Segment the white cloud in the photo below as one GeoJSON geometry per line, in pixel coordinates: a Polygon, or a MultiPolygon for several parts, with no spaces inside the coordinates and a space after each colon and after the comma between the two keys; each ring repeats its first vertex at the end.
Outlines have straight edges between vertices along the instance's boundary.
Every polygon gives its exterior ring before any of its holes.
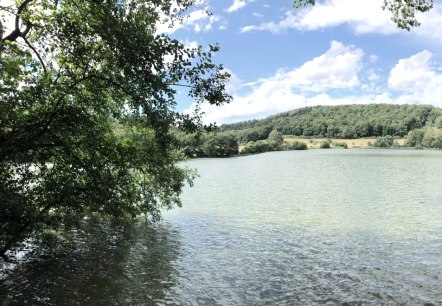
{"type": "MultiPolygon", "coordinates": [[[[201,105],[201,110],[206,113],[204,120],[207,122],[228,123],[257,118],[263,118],[273,114],[307,106],[381,103],[396,104],[431,104],[442,108],[442,72],[439,68],[440,64],[432,62],[432,53],[425,50],[407,58],[402,59],[391,69],[388,82],[369,66],[366,72],[362,70],[363,51],[355,46],[346,46],[339,42],[332,41],[328,50],[323,54],[289,71],[279,70],[272,77],[261,79],[253,83],[243,84],[235,75],[228,89],[246,87],[250,89],[249,94],[240,94],[239,90],[233,91],[234,99],[230,104],[219,107],[206,104],[201,105]],[[364,83],[357,77],[360,72],[363,76],[364,83]]],[[[369,55],[366,63],[370,62],[369,55]]]]}
{"type": "Polygon", "coordinates": [[[368,80],[374,82],[379,80],[380,79],[380,75],[373,71],[374,70],[369,70],[371,71],[368,71],[368,80]]]}
{"type": "Polygon", "coordinates": [[[326,53],[307,62],[299,68],[288,73],[282,77],[286,84],[292,87],[298,87],[302,90],[306,90],[319,92],[327,89],[350,88],[359,85],[359,80],[357,74],[362,67],[362,58],[364,54],[362,50],[353,46],[345,46],[341,43],[333,40],[329,49],[326,53]]]}
{"type": "MultiPolygon", "coordinates": [[[[273,33],[277,33],[289,29],[305,30],[312,31],[347,24],[356,34],[377,33],[387,35],[395,33],[409,34],[409,32],[398,29],[395,24],[391,21],[391,12],[382,10],[383,0],[326,0],[315,5],[300,9],[288,11],[283,19],[278,22],[268,22],[257,25],[249,25],[241,28],[241,32],[256,31],[269,31],[273,33]]],[[[434,3],[434,8],[429,12],[418,14],[417,17],[421,23],[421,27],[413,29],[410,33],[417,36],[428,38],[436,42],[442,41],[442,3],[434,3]]]]}
{"type": "Polygon", "coordinates": [[[230,74],[230,77],[228,82],[226,85],[226,91],[230,94],[232,95],[237,93],[243,86],[240,78],[231,70],[227,68],[224,68],[224,71],[230,74]]]}
{"type": "Polygon", "coordinates": [[[421,22],[421,26],[412,30],[412,33],[421,37],[428,38],[435,42],[442,42],[442,3],[434,3],[434,6],[432,10],[428,12],[419,14],[418,17],[419,22],[421,22]]]}
{"type": "Polygon", "coordinates": [[[429,51],[425,50],[408,58],[400,59],[393,69],[391,70],[388,82],[389,88],[401,93],[400,99],[406,103],[413,103],[432,104],[438,106],[442,106],[442,75],[434,65],[432,65],[431,61],[433,54],[429,51]]]}
{"type": "Polygon", "coordinates": [[[382,11],[382,0],[326,0],[328,1],[318,3],[314,6],[288,11],[283,19],[278,22],[269,22],[258,25],[247,26],[242,29],[242,33],[253,30],[266,30],[274,33],[289,29],[308,30],[314,30],[346,24],[350,25],[356,33],[381,32],[379,33],[388,34],[400,31],[391,23],[389,12],[382,11]]]}
{"type": "Polygon", "coordinates": [[[256,0],[234,0],[230,7],[225,10],[226,11],[229,13],[231,13],[237,11],[242,8],[243,8],[249,4],[250,3],[254,2],[256,0]]]}
{"type": "Polygon", "coordinates": [[[230,13],[238,10],[246,6],[247,4],[247,2],[243,0],[234,0],[234,1],[231,6],[227,9],[225,10],[230,13]]]}
{"type": "Polygon", "coordinates": [[[378,56],[373,54],[374,55],[370,55],[369,58],[370,62],[373,63],[377,62],[378,58],[378,56]]]}
{"type": "MultiPolygon", "coordinates": [[[[248,95],[241,95],[234,91],[234,101],[227,105],[219,107],[204,104],[200,108],[206,113],[205,120],[209,122],[225,123],[255,118],[261,118],[276,113],[311,105],[328,105],[350,103],[350,99],[333,99],[323,92],[329,89],[348,89],[359,86],[359,80],[357,75],[362,66],[363,51],[353,46],[344,46],[341,42],[332,41],[329,49],[323,54],[305,63],[299,67],[288,71],[279,70],[270,78],[261,79],[256,82],[240,86],[236,77],[229,88],[235,87],[237,88],[247,86],[252,90],[248,95]]],[[[358,102],[368,101],[368,98],[364,100],[358,98],[358,102]]]]}

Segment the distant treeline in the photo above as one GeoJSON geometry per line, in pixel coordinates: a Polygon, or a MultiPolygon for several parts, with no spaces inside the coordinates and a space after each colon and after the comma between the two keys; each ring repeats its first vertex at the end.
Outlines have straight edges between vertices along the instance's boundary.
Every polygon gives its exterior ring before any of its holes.
{"type": "Polygon", "coordinates": [[[215,156],[229,156],[238,154],[238,144],[245,145],[241,153],[249,154],[270,151],[296,149],[307,149],[299,143],[288,144],[279,140],[275,142],[276,135],[288,135],[297,137],[350,139],[361,138],[378,138],[372,146],[379,147],[386,147],[397,146],[393,139],[401,137],[408,137],[405,146],[409,147],[442,148],[442,108],[426,105],[406,105],[369,104],[365,105],[323,106],[308,107],[278,114],[261,120],[253,120],[230,124],[222,125],[218,132],[196,138],[192,135],[179,135],[179,142],[186,155],[192,157],[215,156]]]}
{"type": "Polygon", "coordinates": [[[188,157],[194,158],[199,157],[228,157],[236,155],[239,153],[239,146],[236,137],[230,133],[213,132],[204,134],[185,134],[177,131],[178,145],[182,152],[188,157]]]}
{"type": "Polygon", "coordinates": [[[272,151],[291,150],[306,150],[307,146],[305,143],[296,141],[288,143],[284,142],[283,134],[276,130],[272,130],[268,135],[267,139],[259,140],[255,142],[248,142],[240,152],[238,141],[234,133],[230,132],[212,132],[204,134],[186,134],[177,132],[178,143],[182,153],[191,158],[200,157],[228,157],[240,154],[254,154],[272,151]]]}
{"type": "Polygon", "coordinates": [[[386,135],[404,137],[412,130],[435,125],[442,128],[442,109],[426,105],[400,105],[378,104],[369,104],[365,105],[323,106],[308,107],[279,114],[260,120],[253,120],[220,126],[222,131],[234,131],[240,144],[267,138],[270,132],[275,129],[286,135],[323,138],[334,138],[349,139],[384,136],[386,135]]]}

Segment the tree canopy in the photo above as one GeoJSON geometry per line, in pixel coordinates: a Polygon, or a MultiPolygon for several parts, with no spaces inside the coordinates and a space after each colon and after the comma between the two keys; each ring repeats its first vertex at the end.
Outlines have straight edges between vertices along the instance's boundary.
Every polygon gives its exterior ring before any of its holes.
{"type": "Polygon", "coordinates": [[[209,102],[217,105],[231,100],[224,90],[228,75],[221,66],[212,63],[212,54],[218,50],[217,46],[190,48],[183,43],[157,31],[157,26],[167,18],[170,22],[181,22],[195,0],[162,1],[130,0],[100,0],[96,1],[76,0],[22,0],[8,6],[0,5],[0,254],[3,258],[8,250],[26,237],[36,237],[45,232],[76,223],[88,214],[100,214],[119,218],[144,213],[159,219],[160,209],[180,205],[179,195],[184,182],[192,180],[193,172],[176,166],[180,156],[175,149],[175,139],[170,128],[177,127],[186,131],[194,131],[202,127],[199,112],[187,115],[175,111],[177,86],[184,86],[196,103],[209,102]]]}
{"type": "Polygon", "coordinates": [[[360,105],[324,106],[307,107],[274,115],[264,119],[247,121],[231,124],[227,124],[220,127],[222,131],[233,133],[237,138],[239,143],[246,143],[250,141],[264,140],[268,138],[271,131],[276,129],[285,135],[289,135],[305,137],[332,138],[350,139],[364,137],[378,137],[388,135],[402,137],[406,136],[410,131],[428,126],[442,127],[442,109],[427,105],[400,105],[378,104],[360,105]]]}
{"type": "MultiPolygon", "coordinates": [[[[386,9],[392,13],[392,21],[400,28],[407,30],[409,30],[413,27],[419,26],[420,24],[416,18],[416,13],[421,12],[426,12],[433,8],[433,0],[384,0],[383,3],[382,9],[386,9]]],[[[315,5],[316,0],[294,0],[293,6],[296,8],[307,5],[315,5]]]]}

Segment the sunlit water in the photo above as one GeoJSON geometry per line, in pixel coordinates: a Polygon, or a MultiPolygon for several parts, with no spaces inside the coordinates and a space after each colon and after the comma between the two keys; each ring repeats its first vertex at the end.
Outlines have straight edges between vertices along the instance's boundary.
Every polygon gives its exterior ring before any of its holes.
{"type": "Polygon", "coordinates": [[[309,151],[279,152],[229,159],[203,159],[190,161],[186,165],[198,169],[200,176],[193,188],[186,188],[183,195],[184,207],[164,214],[164,221],[156,225],[136,224],[129,226],[114,226],[103,222],[89,225],[88,234],[77,232],[74,242],[56,250],[52,256],[20,264],[0,279],[0,299],[10,304],[81,305],[307,305],[442,305],[442,151],[311,150],[309,151]]]}

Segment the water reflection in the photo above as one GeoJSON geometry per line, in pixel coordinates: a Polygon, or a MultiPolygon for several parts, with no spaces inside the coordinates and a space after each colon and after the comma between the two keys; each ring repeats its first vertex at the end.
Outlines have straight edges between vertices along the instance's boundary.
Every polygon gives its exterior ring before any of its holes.
{"type": "Polygon", "coordinates": [[[165,223],[154,226],[141,222],[131,225],[117,225],[106,222],[89,222],[82,230],[77,232],[71,243],[65,243],[48,257],[22,264],[6,278],[0,282],[0,299],[5,305],[9,303],[13,304],[76,305],[117,305],[154,304],[160,301],[167,301],[167,291],[175,284],[178,274],[173,264],[179,255],[180,249],[179,234],[165,223]]]}

